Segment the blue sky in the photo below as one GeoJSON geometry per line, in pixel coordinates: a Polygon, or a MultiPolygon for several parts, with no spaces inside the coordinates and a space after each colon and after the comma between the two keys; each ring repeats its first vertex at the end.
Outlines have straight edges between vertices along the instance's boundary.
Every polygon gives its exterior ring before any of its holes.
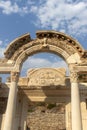
{"type": "MultiPolygon", "coordinates": [[[[0,57],[4,56],[3,55],[3,53],[7,45],[13,40],[19,36],[28,32],[29,32],[32,38],[35,38],[35,32],[38,30],[54,30],[66,33],[79,41],[82,46],[86,49],[87,49],[87,0],[0,0],[0,57]]],[[[61,67],[66,66],[64,61],[62,61],[58,56],[51,54],[46,54],[48,53],[44,54],[38,54],[31,57],[27,60],[25,64],[27,69],[33,67],[48,67],[48,66],[52,67],[56,67],[60,66],[61,67]]],[[[23,68],[25,69],[24,65],[23,68]]]]}

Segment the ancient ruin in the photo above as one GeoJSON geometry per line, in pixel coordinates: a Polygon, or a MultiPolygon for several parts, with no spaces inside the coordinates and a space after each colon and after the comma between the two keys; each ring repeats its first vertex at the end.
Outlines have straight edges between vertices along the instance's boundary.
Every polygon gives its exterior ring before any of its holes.
{"type": "Polygon", "coordinates": [[[74,39],[66,34],[54,31],[38,31],[36,34],[36,38],[34,39],[31,38],[29,33],[19,37],[10,43],[6,49],[4,54],[4,58],[0,58],[0,74],[10,74],[5,83],[2,82],[2,78],[0,78],[0,130],[57,130],[87,130],[87,51],[74,39]],[[70,74],[69,76],[66,76],[66,70],[63,68],[52,68],[32,69],[27,71],[26,77],[20,77],[21,68],[26,59],[30,56],[40,52],[46,52],[53,53],[63,58],[66,62],[68,66],[70,74]]]}

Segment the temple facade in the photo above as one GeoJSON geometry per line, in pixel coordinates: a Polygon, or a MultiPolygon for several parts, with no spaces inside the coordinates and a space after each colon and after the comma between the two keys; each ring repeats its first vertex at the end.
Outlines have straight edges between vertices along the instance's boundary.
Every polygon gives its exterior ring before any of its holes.
{"type": "Polygon", "coordinates": [[[4,58],[0,58],[0,74],[10,74],[10,76],[4,84],[1,77],[0,79],[0,130],[35,130],[35,128],[38,130],[50,129],[51,130],[86,130],[87,128],[87,51],[74,39],[66,34],[54,31],[37,31],[35,39],[31,39],[30,34],[26,34],[16,39],[10,43],[6,49],[4,54],[4,58]],[[63,68],[52,68],[32,69],[27,71],[26,77],[20,77],[21,68],[25,60],[30,56],[40,52],[48,52],[53,53],[63,58],[67,63],[70,74],[69,76],[66,76],[66,70],[63,68]],[[39,125],[36,123],[40,124],[38,128],[35,127],[39,125]]]}

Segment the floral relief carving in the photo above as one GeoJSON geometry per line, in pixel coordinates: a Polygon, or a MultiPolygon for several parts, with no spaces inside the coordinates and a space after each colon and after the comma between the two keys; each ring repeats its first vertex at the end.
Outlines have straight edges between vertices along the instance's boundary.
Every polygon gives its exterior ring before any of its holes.
{"type": "Polygon", "coordinates": [[[71,72],[70,74],[70,78],[71,82],[78,82],[78,74],[75,72],[71,72]]]}
{"type": "Polygon", "coordinates": [[[43,86],[47,86],[52,85],[56,86],[57,84],[57,86],[61,84],[61,85],[65,85],[65,70],[63,70],[62,69],[63,73],[61,73],[61,69],[54,69],[46,68],[44,69],[45,68],[41,69],[34,70],[32,71],[31,69],[31,73],[29,70],[30,73],[28,73],[29,80],[28,85],[31,86],[41,86],[39,87],[43,86]]]}

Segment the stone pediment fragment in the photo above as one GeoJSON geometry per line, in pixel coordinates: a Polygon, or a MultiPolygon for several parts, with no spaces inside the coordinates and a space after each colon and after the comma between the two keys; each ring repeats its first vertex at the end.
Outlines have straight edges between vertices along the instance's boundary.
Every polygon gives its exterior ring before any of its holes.
{"type": "Polygon", "coordinates": [[[30,86],[34,87],[34,86],[38,87],[45,86],[51,86],[49,87],[53,86],[64,85],[65,83],[65,69],[63,68],[57,69],[59,68],[42,68],[40,69],[35,69],[29,70],[27,75],[29,79],[28,85],[30,88],[30,86]]]}

